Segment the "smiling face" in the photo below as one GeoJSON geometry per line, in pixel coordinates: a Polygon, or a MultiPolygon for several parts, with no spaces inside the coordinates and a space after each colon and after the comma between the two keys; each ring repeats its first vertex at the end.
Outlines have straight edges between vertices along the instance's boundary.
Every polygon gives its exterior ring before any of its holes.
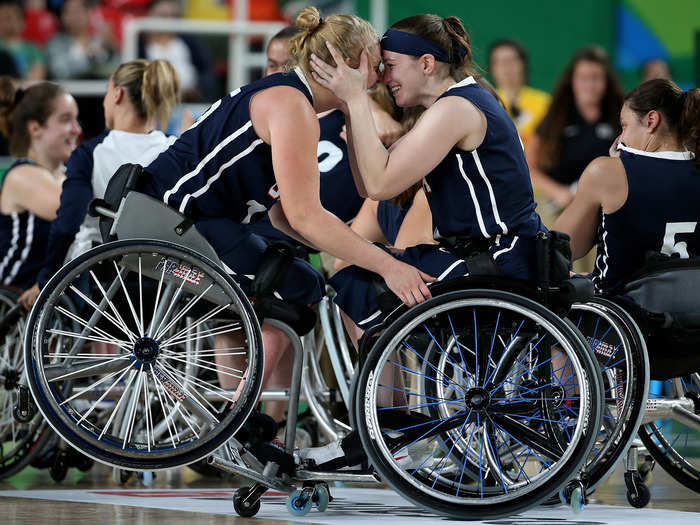
{"type": "Polygon", "coordinates": [[[32,148],[45,153],[45,155],[58,163],[63,163],[67,161],[76,146],[78,138],[82,130],[77,120],[78,114],[78,107],[73,97],[69,94],[63,93],[56,97],[53,102],[53,111],[44,124],[35,129],[31,134],[32,138],[32,148]]]}
{"type": "Polygon", "coordinates": [[[410,107],[418,105],[418,98],[421,88],[426,81],[422,72],[419,60],[415,57],[404,54],[384,50],[382,54],[384,65],[384,71],[382,80],[388,87],[391,91],[398,107],[410,107]]]}

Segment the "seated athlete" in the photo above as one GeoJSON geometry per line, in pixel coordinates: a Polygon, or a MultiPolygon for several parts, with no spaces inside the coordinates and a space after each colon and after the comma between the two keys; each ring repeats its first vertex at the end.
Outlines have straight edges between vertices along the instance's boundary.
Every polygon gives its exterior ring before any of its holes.
{"type": "Polygon", "coordinates": [[[40,290],[63,264],[66,259],[71,260],[102,241],[96,218],[87,216],[89,203],[94,198],[102,198],[110,178],[121,164],[128,162],[147,164],[174,141],[174,137],[168,138],[160,131],[152,129],[156,121],[167,122],[170,110],[179,99],[179,84],[176,71],[169,62],[162,60],[148,61],[141,58],[120,65],[110,77],[103,104],[106,130],[96,137],[82,143],[71,155],[66,166],[66,175],[56,220],[51,225],[46,257],[36,283],[19,300],[31,308],[40,290]]]}
{"type": "Polygon", "coordinates": [[[592,277],[598,291],[613,294],[619,293],[627,279],[642,268],[647,252],[655,252],[684,258],[700,256],[700,171],[697,166],[700,149],[700,89],[695,88],[684,92],[670,80],[656,79],[643,83],[626,95],[620,115],[622,133],[611,148],[610,157],[600,157],[591,162],[582,174],[575,198],[555,223],[555,228],[569,234],[574,259],[584,256],[598,239],[596,264],[592,277]]]}
{"type": "MultiPolygon", "coordinates": [[[[428,244],[409,247],[396,257],[442,280],[470,274],[471,270],[450,241],[480,245],[483,253],[489,255],[496,270],[506,276],[524,279],[533,278],[535,263],[535,239],[538,232],[546,230],[535,210],[529,173],[521,143],[514,124],[495,96],[480,85],[472,70],[470,41],[459,18],[424,14],[407,18],[396,23],[387,31],[381,41],[384,66],[383,82],[387,83],[400,107],[423,106],[426,110],[413,128],[387,150],[373,131],[364,75],[370,61],[363,52],[359,69],[352,69],[344,63],[341,52],[330,43],[328,47],[336,65],[332,65],[319,56],[312,57],[313,76],[318,83],[329,88],[344,102],[348,129],[348,144],[356,182],[361,193],[377,200],[393,197],[421,180],[430,207],[435,238],[443,241],[443,246],[428,244]]],[[[375,299],[372,273],[352,265],[336,274],[330,282],[338,292],[336,301],[361,330],[384,319],[375,299]]],[[[303,456],[314,460],[321,469],[329,465],[337,466],[340,459],[356,457],[351,449],[357,441],[352,434],[340,444],[335,443],[303,456]]]]}
{"type": "Polygon", "coordinates": [[[63,179],[63,166],[73,151],[82,130],[77,120],[78,108],[74,98],[57,84],[46,82],[37,83],[26,89],[19,88],[10,77],[0,77],[0,130],[9,140],[10,152],[16,159],[7,170],[0,184],[0,285],[26,290],[34,284],[44,259],[50,223],[55,218],[61,193],[61,183],[63,179]]]}
{"type": "MultiPolygon", "coordinates": [[[[358,67],[361,53],[368,53],[373,67],[363,70],[365,86],[375,85],[380,61],[378,37],[369,23],[353,15],[332,15],[322,19],[314,7],[302,9],[296,23],[305,30],[291,40],[289,53],[296,69],[285,74],[275,74],[238,89],[215,103],[170,147],[147,166],[143,190],[192,218],[197,228],[215,249],[226,269],[245,291],[249,291],[263,254],[257,245],[248,244],[246,226],[268,212],[274,226],[300,241],[380,274],[388,286],[410,306],[431,296],[424,281],[433,280],[430,276],[396,259],[356,235],[337,217],[323,208],[320,201],[317,150],[319,135],[318,113],[342,107],[342,101],[310,76],[309,56],[313,54],[331,60],[325,41],[330,41],[348,57],[348,65],[358,67]]],[[[322,276],[305,261],[294,259],[274,295],[296,304],[312,304],[320,300],[325,285],[322,276]]],[[[262,324],[265,355],[263,386],[290,343],[280,330],[262,324]]]]}

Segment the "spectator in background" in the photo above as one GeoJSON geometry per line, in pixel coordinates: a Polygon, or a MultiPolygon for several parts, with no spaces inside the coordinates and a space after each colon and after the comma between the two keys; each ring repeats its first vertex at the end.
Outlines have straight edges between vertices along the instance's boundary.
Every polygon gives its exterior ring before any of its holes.
{"type": "Polygon", "coordinates": [[[58,18],[55,13],[48,8],[46,0],[25,0],[24,5],[24,19],[25,25],[22,33],[22,37],[31,42],[43,48],[54,34],[58,31],[59,25],[58,18]]]}
{"type": "MultiPolygon", "coordinates": [[[[539,194],[553,204],[557,212],[566,207],[574,197],[575,185],[586,166],[596,157],[607,155],[610,146],[620,131],[618,118],[623,98],[623,92],[610,64],[606,53],[599,47],[584,47],[576,53],[557,83],[549,110],[531,138],[527,148],[527,157],[534,186],[539,194]]],[[[552,221],[545,220],[545,224],[551,227],[552,221]]]]}
{"type": "Polygon", "coordinates": [[[65,0],[61,6],[60,17],[61,31],[52,37],[47,44],[48,63],[50,76],[57,79],[96,78],[108,78],[114,67],[114,62],[117,58],[114,47],[110,25],[104,25],[100,28],[98,33],[93,33],[90,26],[90,11],[85,0],[65,0]]]}
{"type": "Polygon", "coordinates": [[[641,74],[641,78],[640,83],[643,83],[649,80],[656,79],[665,79],[672,80],[672,75],[668,64],[663,58],[653,58],[642,63],[641,74]]]}
{"type": "Polygon", "coordinates": [[[46,68],[44,56],[36,45],[23,39],[21,35],[24,28],[24,15],[21,0],[0,0],[0,48],[11,54],[14,59],[20,78],[30,80],[43,80],[46,76],[46,68]]]}
{"type": "MultiPolygon", "coordinates": [[[[199,39],[190,35],[181,35],[170,32],[153,32],[145,35],[139,42],[139,56],[150,60],[163,59],[172,63],[179,75],[183,99],[187,101],[208,100],[213,96],[212,91],[215,81],[211,56],[199,39]]],[[[182,18],[181,3],[176,0],[153,0],[148,9],[148,16],[160,18],[182,18]]]]}
{"type": "Polygon", "coordinates": [[[496,85],[498,95],[504,104],[507,111],[516,124],[517,129],[525,145],[546,114],[550,101],[550,94],[527,86],[529,71],[528,57],[524,48],[519,42],[509,39],[502,39],[493,43],[489,50],[489,70],[496,85]]]}

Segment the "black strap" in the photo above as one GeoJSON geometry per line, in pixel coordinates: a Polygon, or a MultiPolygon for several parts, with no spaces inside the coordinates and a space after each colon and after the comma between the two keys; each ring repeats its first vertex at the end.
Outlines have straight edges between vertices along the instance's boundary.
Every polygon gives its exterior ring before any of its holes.
{"type": "Polygon", "coordinates": [[[269,244],[263,254],[261,262],[251,286],[251,290],[254,296],[258,297],[265,296],[273,296],[275,291],[283,281],[294,259],[295,249],[287,243],[279,241],[269,244]]]}

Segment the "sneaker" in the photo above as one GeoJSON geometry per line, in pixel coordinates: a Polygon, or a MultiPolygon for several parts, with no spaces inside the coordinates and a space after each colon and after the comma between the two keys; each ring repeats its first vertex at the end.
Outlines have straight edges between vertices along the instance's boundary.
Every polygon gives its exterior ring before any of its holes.
{"type": "Polygon", "coordinates": [[[235,438],[249,450],[262,465],[272,462],[279,464],[279,473],[293,476],[295,469],[294,457],[286,452],[284,446],[276,437],[278,427],[274,419],[265,414],[255,411],[250,416],[241,429],[236,433],[235,438]]]}
{"type": "Polygon", "coordinates": [[[337,440],[321,447],[317,447],[301,449],[297,451],[297,455],[302,463],[311,463],[311,470],[324,471],[362,471],[367,470],[367,458],[359,443],[359,435],[353,432],[341,440],[337,440]]]}

